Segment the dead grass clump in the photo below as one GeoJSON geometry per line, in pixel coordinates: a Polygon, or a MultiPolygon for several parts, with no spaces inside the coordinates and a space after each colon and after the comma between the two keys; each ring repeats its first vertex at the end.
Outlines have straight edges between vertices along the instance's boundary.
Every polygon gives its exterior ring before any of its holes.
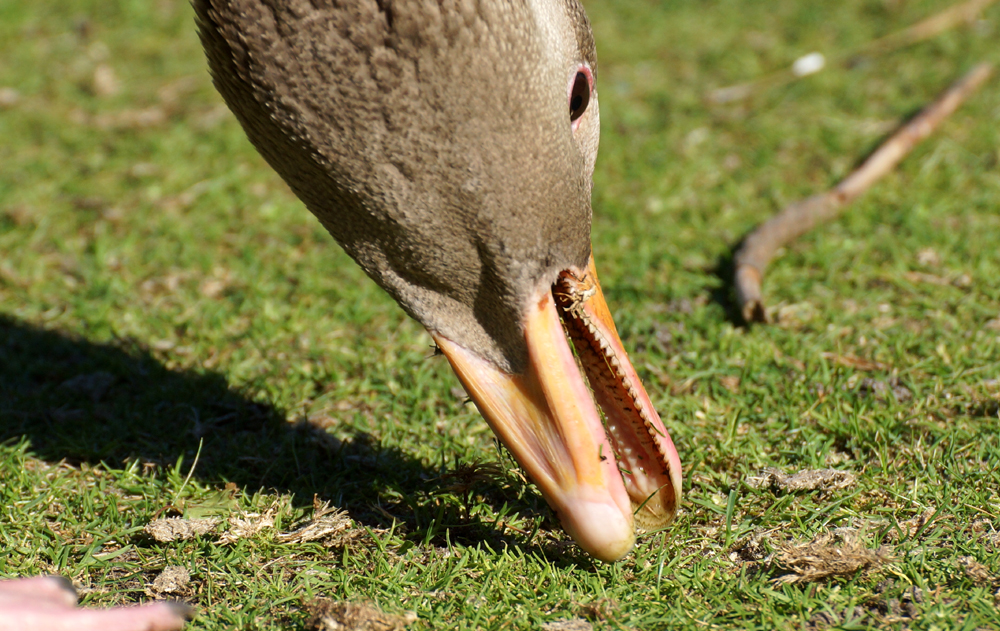
{"type": "Polygon", "coordinates": [[[1000,531],[997,531],[993,521],[989,519],[980,519],[973,522],[970,529],[973,538],[987,547],[987,549],[1000,549],[1000,531]]]}
{"type": "Polygon", "coordinates": [[[751,477],[746,480],[747,484],[753,488],[773,488],[785,492],[814,491],[831,491],[851,487],[857,482],[855,476],[849,472],[831,469],[805,470],[788,475],[775,468],[769,467],[763,470],[759,476],[751,477]]]}
{"type": "Polygon", "coordinates": [[[977,585],[990,585],[997,581],[997,580],[990,572],[988,567],[981,563],[971,556],[961,556],[956,561],[957,565],[962,569],[965,575],[977,585]]]}
{"type": "Polygon", "coordinates": [[[408,625],[418,620],[415,612],[407,612],[401,616],[387,614],[367,604],[351,603],[320,598],[305,604],[310,616],[306,626],[311,631],[402,631],[408,625]]]}
{"type": "Polygon", "coordinates": [[[601,621],[614,620],[614,614],[618,606],[616,602],[612,599],[606,598],[601,598],[590,602],[577,605],[577,614],[588,620],[601,621]]]}
{"type": "Polygon", "coordinates": [[[883,363],[853,355],[841,355],[829,352],[825,352],[821,354],[823,358],[845,367],[863,371],[882,371],[889,370],[891,367],[883,363]]]}
{"type": "Polygon", "coordinates": [[[213,532],[222,520],[218,518],[185,519],[178,517],[153,519],[144,527],[144,532],[158,542],[183,541],[213,532]]]}
{"type": "Polygon", "coordinates": [[[330,507],[328,502],[320,503],[314,499],[314,515],[310,520],[300,525],[293,531],[277,535],[277,540],[283,543],[298,543],[322,540],[325,544],[337,547],[341,547],[361,534],[362,530],[353,528],[353,523],[345,511],[330,507]]]}
{"type": "Polygon", "coordinates": [[[20,102],[21,98],[20,92],[13,88],[9,87],[0,87],[0,110],[9,109],[15,107],[20,102]]]}
{"type": "Polygon", "coordinates": [[[252,537],[266,529],[273,528],[277,510],[277,506],[272,506],[263,513],[243,513],[239,516],[233,516],[229,518],[230,527],[218,540],[218,544],[223,545],[234,543],[240,539],[252,537]]]}
{"type": "Polygon", "coordinates": [[[165,596],[174,596],[185,595],[190,592],[189,586],[191,579],[189,571],[184,566],[166,566],[154,580],[146,592],[150,596],[154,598],[161,598],[165,596]]]}
{"type": "Polygon", "coordinates": [[[888,547],[883,546],[876,550],[865,547],[857,538],[853,532],[842,532],[838,534],[822,534],[810,542],[784,546],[775,557],[775,562],[791,572],[774,580],[776,585],[817,581],[836,576],[851,576],[863,570],[879,567],[894,560],[888,547]]]}
{"type": "Polygon", "coordinates": [[[898,521],[898,531],[895,527],[886,532],[885,541],[894,542],[915,537],[919,534],[926,532],[932,520],[937,521],[949,518],[947,515],[942,515],[935,518],[936,510],[929,508],[921,514],[906,520],[898,521]]]}
{"type": "Polygon", "coordinates": [[[887,380],[879,380],[871,378],[864,378],[860,380],[857,389],[858,394],[862,396],[870,396],[881,402],[888,402],[890,398],[894,398],[896,402],[904,402],[912,399],[912,392],[900,382],[898,378],[893,377],[887,380]]]}
{"type": "MultiPolygon", "coordinates": [[[[299,543],[319,541],[330,547],[341,547],[358,538],[365,531],[353,527],[353,522],[344,511],[331,507],[328,502],[320,502],[314,498],[314,512],[312,518],[299,524],[293,531],[276,534],[275,539],[282,543],[299,543]]],[[[144,529],[145,533],[158,542],[182,541],[215,532],[224,519],[215,517],[192,519],[175,517],[152,520],[144,529]]],[[[229,527],[217,539],[218,545],[228,545],[245,538],[253,537],[265,530],[274,528],[278,508],[275,504],[262,513],[235,512],[228,517],[229,527]]]]}
{"type": "Polygon", "coordinates": [[[542,631],[593,631],[593,625],[589,622],[581,618],[573,618],[571,619],[559,620],[543,623],[541,626],[542,631]]]}
{"type": "Polygon", "coordinates": [[[769,539],[768,535],[773,531],[754,530],[754,532],[739,540],[730,547],[729,559],[735,563],[754,563],[759,562],[768,557],[770,553],[769,539]]]}

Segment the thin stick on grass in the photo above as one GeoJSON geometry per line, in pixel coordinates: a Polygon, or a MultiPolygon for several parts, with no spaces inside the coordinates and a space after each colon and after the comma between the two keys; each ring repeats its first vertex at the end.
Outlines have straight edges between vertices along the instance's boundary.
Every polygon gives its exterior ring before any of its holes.
{"type": "MultiPolygon", "coordinates": [[[[883,55],[928,39],[962,24],[970,23],[989,6],[998,0],[968,0],[950,7],[913,25],[872,41],[852,51],[830,56],[830,64],[851,65],[860,57],[883,55]]],[[[818,72],[827,65],[825,57],[817,51],[799,58],[789,67],[772,72],[749,82],[723,87],[710,91],[707,96],[709,101],[719,104],[742,100],[759,91],[784,85],[818,72]]]]}
{"type": "Polygon", "coordinates": [[[954,84],[940,97],[902,127],[865,160],[863,164],[831,190],[792,204],[752,232],[744,241],[734,258],[736,299],[745,322],[768,322],[761,291],[764,270],[780,248],[807,232],[820,223],[831,220],[839,214],[845,206],[865,191],[876,181],[890,171],[921,141],[929,136],[945,118],[955,111],[962,102],[986,81],[993,69],[990,63],[981,63],[954,84]]]}
{"type": "Polygon", "coordinates": [[[931,38],[943,32],[964,24],[972,23],[980,13],[981,13],[997,0],[969,0],[960,4],[954,5],[909,27],[875,40],[864,46],[854,53],[853,58],[863,55],[878,55],[891,52],[931,38]]]}

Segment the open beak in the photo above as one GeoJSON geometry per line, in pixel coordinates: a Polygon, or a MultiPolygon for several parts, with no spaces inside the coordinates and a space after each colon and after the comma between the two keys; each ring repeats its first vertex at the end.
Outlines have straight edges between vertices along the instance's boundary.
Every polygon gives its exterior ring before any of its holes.
{"type": "Polygon", "coordinates": [[[591,257],[587,270],[566,269],[552,288],[541,288],[530,302],[524,324],[530,364],[524,374],[511,375],[437,333],[431,333],[491,428],[536,484],[561,521],[564,528],[585,551],[604,561],[617,561],[633,548],[636,526],[648,530],[666,526],[674,519],[681,494],[681,468],[676,450],[628,358],[612,320],[591,257]],[[593,396],[584,381],[580,367],[589,380],[593,396]],[[576,356],[567,342],[567,334],[574,345],[576,356]],[[597,405],[604,413],[603,423],[597,405]]]}

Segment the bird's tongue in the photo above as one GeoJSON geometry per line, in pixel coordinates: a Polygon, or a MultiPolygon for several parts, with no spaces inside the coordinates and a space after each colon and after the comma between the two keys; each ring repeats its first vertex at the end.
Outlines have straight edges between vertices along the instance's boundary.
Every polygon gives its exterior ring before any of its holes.
{"type": "Polygon", "coordinates": [[[530,365],[524,374],[509,375],[465,348],[432,331],[433,336],[490,426],[539,488],[569,534],[584,550],[605,561],[618,560],[633,547],[635,525],[645,529],[666,526],[674,517],[681,493],[680,463],[675,448],[643,388],[623,348],[603,296],[592,259],[586,270],[567,269],[553,288],[540,290],[530,303],[524,324],[530,365]],[[593,398],[584,381],[579,366],[585,371],[593,389],[593,398]],[[577,352],[576,358],[567,343],[564,326],[577,352]],[[593,399],[606,414],[603,424],[593,399]]]}

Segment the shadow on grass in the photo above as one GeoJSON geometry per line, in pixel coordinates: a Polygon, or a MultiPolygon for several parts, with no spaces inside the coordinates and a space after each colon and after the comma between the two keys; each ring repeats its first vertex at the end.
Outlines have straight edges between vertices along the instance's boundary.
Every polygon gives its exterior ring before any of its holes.
{"type": "Polygon", "coordinates": [[[743,317],[735,296],[735,256],[751,233],[749,232],[728,251],[719,257],[714,267],[709,271],[721,281],[718,287],[711,291],[710,299],[724,310],[726,320],[735,327],[748,329],[749,325],[743,317]]]}
{"type": "MultiPolygon", "coordinates": [[[[314,495],[347,509],[356,521],[372,527],[388,527],[395,518],[404,524],[408,539],[444,544],[444,524],[451,528],[450,540],[469,545],[485,543],[498,550],[506,546],[563,557],[509,533],[494,524],[463,513],[462,500],[449,492],[450,472],[433,470],[405,452],[380,445],[373,436],[360,432],[342,443],[310,423],[287,423],[282,412],[230,387],[223,375],[168,369],[137,343],[126,341],[103,345],[43,329],[0,315],[0,442],[27,437],[32,453],[45,460],[122,466],[131,459],[171,467],[183,454],[185,463],[192,463],[200,442],[204,440],[195,475],[209,485],[230,481],[251,493],[261,488],[294,494],[296,505],[311,505],[314,495]]],[[[496,478],[484,477],[475,481],[478,490],[497,510],[505,505],[524,515],[547,515],[543,501],[530,492],[525,496],[496,478]]]]}

